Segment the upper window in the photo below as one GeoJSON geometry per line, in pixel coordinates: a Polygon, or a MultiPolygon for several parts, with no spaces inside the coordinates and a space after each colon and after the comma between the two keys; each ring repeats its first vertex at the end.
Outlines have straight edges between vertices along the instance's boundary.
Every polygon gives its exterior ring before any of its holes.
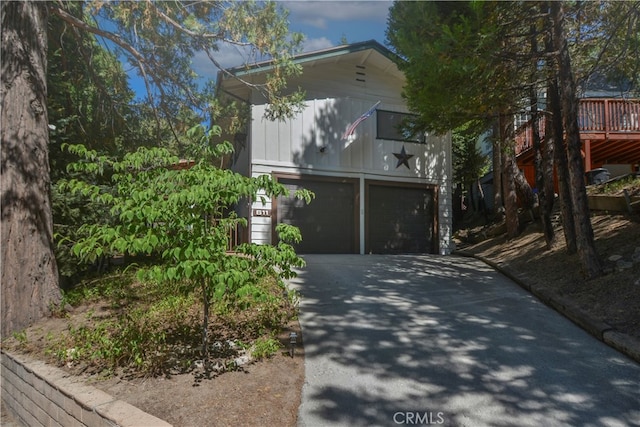
{"type": "Polygon", "coordinates": [[[425,133],[412,133],[408,126],[415,115],[404,113],[380,110],[377,110],[377,139],[382,139],[402,141],[424,143],[425,141],[425,133]]]}
{"type": "Polygon", "coordinates": [[[523,126],[527,124],[531,118],[530,114],[527,112],[516,113],[514,120],[514,124],[516,130],[523,126]]]}

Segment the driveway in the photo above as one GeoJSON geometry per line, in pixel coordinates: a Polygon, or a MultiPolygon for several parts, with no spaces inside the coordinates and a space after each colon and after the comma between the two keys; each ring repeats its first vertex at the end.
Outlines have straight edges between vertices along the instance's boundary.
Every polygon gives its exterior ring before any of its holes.
{"type": "Polygon", "coordinates": [[[566,319],[541,303],[513,282],[477,260],[452,256],[307,255],[307,265],[291,283],[302,293],[300,318],[306,358],[306,374],[298,425],[306,427],[344,426],[450,425],[456,426],[640,426],[640,365],[595,339],[566,319]]]}

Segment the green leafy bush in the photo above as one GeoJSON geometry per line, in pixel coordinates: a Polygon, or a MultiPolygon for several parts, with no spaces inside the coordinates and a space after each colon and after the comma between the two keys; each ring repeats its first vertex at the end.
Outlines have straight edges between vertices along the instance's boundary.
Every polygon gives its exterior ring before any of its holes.
{"type": "MultiPolygon", "coordinates": [[[[187,285],[176,282],[162,286],[150,281],[128,281],[125,275],[121,287],[111,275],[108,280],[98,281],[77,290],[77,304],[95,307],[69,324],[67,334],[48,337],[48,352],[58,363],[87,372],[110,375],[122,368],[127,375],[140,376],[190,372],[202,357],[200,348],[201,326],[199,315],[203,305],[198,291],[186,293],[187,285]]],[[[250,349],[253,358],[269,357],[277,350],[272,337],[290,320],[296,315],[296,294],[292,291],[285,292],[275,278],[267,277],[256,284],[265,298],[254,298],[248,295],[241,299],[224,298],[214,302],[209,328],[209,361],[214,360],[226,369],[231,369],[240,351],[250,349]]],[[[26,343],[15,337],[17,344],[26,349],[26,343]]]]}
{"type": "Polygon", "coordinates": [[[252,356],[257,359],[267,358],[275,354],[282,346],[280,342],[276,339],[272,338],[261,338],[255,341],[253,348],[252,356]]]}
{"type": "MultiPolygon", "coordinates": [[[[288,190],[269,176],[247,177],[213,166],[213,159],[231,152],[232,148],[229,142],[210,147],[209,141],[221,132],[217,127],[206,132],[199,126],[190,131],[191,135],[201,134],[199,160],[190,168],[176,168],[179,160],[163,148],[141,148],[118,159],[102,156],[79,145],[67,145],[66,150],[80,157],[80,161],[70,164],[69,169],[84,178],[63,180],[58,183],[58,190],[86,197],[109,212],[109,220],[83,224],[71,252],[83,262],[93,262],[103,256],[122,255],[140,260],[137,278],[142,283],[150,283],[161,289],[169,289],[177,295],[199,298],[202,306],[202,358],[208,358],[208,344],[210,308],[212,303],[233,312],[259,306],[265,309],[251,322],[263,329],[272,327],[283,320],[282,295],[290,296],[285,287],[284,279],[294,277],[294,269],[305,265],[289,243],[301,241],[299,229],[281,223],[276,228],[279,238],[278,245],[241,244],[230,254],[228,240],[229,230],[246,224],[247,220],[234,214],[233,206],[242,200],[257,200],[264,195],[273,198],[287,194],[288,190]],[[105,175],[111,180],[109,186],[95,184],[105,175]]],[[[163,297],[157,306],[146,307],[144,313],[131,312],[116,325],[106,322],[99,331],[73,330],[71,334],[85,341],[85,346],[74,347],[77,355],[85,355],[91,350],[96,357],[107,359],[117,366],[123,359],[140,367],[149,362],[155,352],[165,355],[166,335],[162,335],[159,319],[170,319],[175,323],[166,327],[187,328],[179,314],[185,301],[163,297]],[[154,310],[164,314],[154,319],[154,310]],[[96,354],[96,347],[104,349],[96,354]]],[[[303,190],[295,194],[309,202],[313,194],[303,190]]]]}

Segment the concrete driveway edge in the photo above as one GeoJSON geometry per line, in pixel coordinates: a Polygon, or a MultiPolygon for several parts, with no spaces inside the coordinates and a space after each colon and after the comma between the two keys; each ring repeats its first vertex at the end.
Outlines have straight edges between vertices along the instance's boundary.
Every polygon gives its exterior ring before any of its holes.
{"type": "Polygon", "coordinates": [[[640,364],[640,340],[634,337],[616,330],[615,328],[598,319],[595,319],[586,312],[568,300],[554,295],[544,289],[541,289],[527,282],[527,276],[524,274],[519,274],[510,270],[508,265],[497,263],[487,258],[462,250],[457,250],[452,253],[456,255],[478,259],[488,265],[515,282],[524,289],[528,291],[538,299],[576,324],[584,330],[606,344],[624,354],[640,364]]]}
{"type": "Polygon", "coordinates": [[[604,333],[603,340],[604,342],[614,348],[638,362],[640,362],[640,340],[634,338],[614,330],[609,330],[604,333]]]}

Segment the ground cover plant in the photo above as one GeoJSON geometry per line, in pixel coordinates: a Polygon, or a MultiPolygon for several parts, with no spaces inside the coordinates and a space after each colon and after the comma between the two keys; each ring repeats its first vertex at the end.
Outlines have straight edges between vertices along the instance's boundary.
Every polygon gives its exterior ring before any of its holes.
{"type": "MultiPolygon", "coordinates": [[[[125,257],[127,266],[126,272],[67,293],[64,301],[71,302],[80,295],[100,297],[99,301],[109,307],[108,314],[89,325],[70,325],[65,338],[52,341],[50,351],[59,361],[109,371],[119,368],[142,374],[156,374],[170,370],[187,370],[195,366],[218,371],[233,368],[238,362],[233,358],[256,343],[255,354],[264,357],[277,349],[277,330],[295,315],[295,294],[286,289],[285,280],[294,276],[293,269],[304,265],[289,243],[302,239],[297,228],[282,223],[275,229],[280,241],[275,245],[241,244],[231,249],[229,232],[237,227],[246,225],[246,219],[238,217],[232,210],[234,204],[287,194],[287,190],[268,176],[250,178],[213,166],[215,159],[232,151],[230,143],[212,145],[208,142],[221,133],[219,127],[207,130],[198,125],[190,131],[190,136],[199,140],[196,162],[190,168],[178,168],[179,160],[163,148],[140,148],[119,158],[103,157],[79,144],[64,147],[80,159],[68,167],[74,177],[58,182],[58,190],[83,195],[109,212],[100,222],[83,224],[74,236],[72,252],[80,261],[94,263],[104,258],[125,257]],[[110,185],[104,185],[104,176],[109,177],[110,185]]],[[[313,195],[305,190],[296,194],[308,202],[313,195]]],[[[89,311],[86,317],[93,318],[97,313],[89,311]]]]}
{"type": "MultiPolygon", "coordinates": [[[[212,301],[208,321],[206,359],[203,359],[202,336],[202,317],[203,303],[200,291],[184,292],[184,284],[177,283],[160,286],[152,281],[138,280],[132,271],[119,271],[64,293],[64,307],[56,311],[63,325],[60,331],[51,331],[46,335],[45,352],[53,362],[73,371],[105,377],[116,375],[128,377],[181,374],[198,370],[212,375],[238,368],[241,363],[272,356],[282,348],[276,336],[285,325],[297,316],[297,301],[294,292],[283,293],[283,286],[273,277],[265,278],[255,285],[264,298],[230,296],[212,301]],[[69,313],[74,313],[73,320],[69,313]]],[[[37,344],[24,332],[21,340],[19,334],[15,337],[23,351],[37,344]]]]}
{"type": "Polygon", "coordinates": [[[619,195],[623,195],[626,190],[628,195],[633,196],[640,195],[640,175],[636,174],[630,174],[614,179],[610,180],[600,185],[596,185],[588,187],[589,194],[619,195]]]}

